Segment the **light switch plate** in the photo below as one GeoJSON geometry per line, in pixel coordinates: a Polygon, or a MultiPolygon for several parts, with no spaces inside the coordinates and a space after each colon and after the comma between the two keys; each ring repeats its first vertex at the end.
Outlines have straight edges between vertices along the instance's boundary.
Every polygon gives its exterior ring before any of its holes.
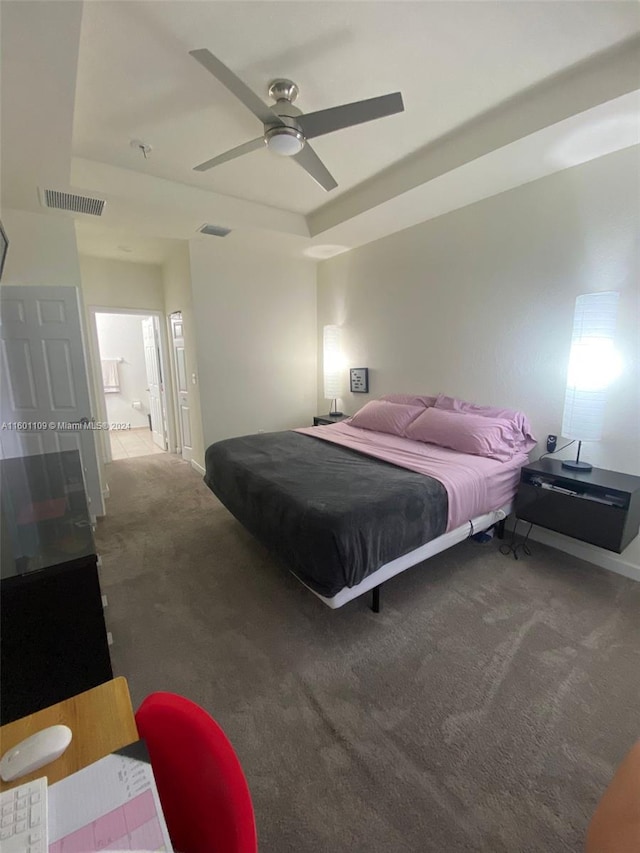
{"type": "Polygon", "coordinates": [[[350,391],[353,393],[368,393],[369,389],[368,382],[368,368],[350,368],[350,391]]]}

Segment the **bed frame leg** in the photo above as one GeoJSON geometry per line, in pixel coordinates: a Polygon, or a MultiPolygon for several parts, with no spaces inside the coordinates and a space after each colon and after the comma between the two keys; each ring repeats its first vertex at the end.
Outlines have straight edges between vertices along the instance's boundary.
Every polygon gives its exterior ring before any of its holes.
{"type": "Polygon", "coordinates": [[[380,613],[380,586],[377,586],[372,589],[372,597],[371,608],[374,613],[380,613]]]}
{"type": "Polygon", "coordinates": [[[495,525],[496,537],[501,540],[505,539],[504,538],[505,530],[505,523],[506,519],[502,519],[495,525]]]}

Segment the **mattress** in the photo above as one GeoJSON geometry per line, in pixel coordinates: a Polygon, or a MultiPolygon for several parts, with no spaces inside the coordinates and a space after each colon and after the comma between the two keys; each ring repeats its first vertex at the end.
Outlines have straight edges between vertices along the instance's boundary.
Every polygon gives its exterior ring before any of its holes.
{"type": "Polygon", "coordinates": [[[355,587],[368,575],[393,560],[414,550],[445,532],[449,513],[447,489],[438,479],[324,440],[313,430],[309,435],[295,431],[257,434],[224,440],[209,446],[205,456],[205,483],[235,517],[286,564],[300,580],[321,596],[330,598],[346,587],[355,587]]]}

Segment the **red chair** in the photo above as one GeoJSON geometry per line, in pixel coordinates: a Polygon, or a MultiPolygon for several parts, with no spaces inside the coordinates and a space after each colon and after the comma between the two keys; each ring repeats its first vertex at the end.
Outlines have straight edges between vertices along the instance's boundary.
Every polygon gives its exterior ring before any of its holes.
{"type": "Polygon", "coordinates": [[[175,849],[181,853],[257,853],[257,840],[254,814],[250,793],[241,765],[227,737],[213,718],[194,702],[172,693],[159,692],[150,695],[143,702],[135,716],[139,734],[146,742],[169,832],[175,849]]]}

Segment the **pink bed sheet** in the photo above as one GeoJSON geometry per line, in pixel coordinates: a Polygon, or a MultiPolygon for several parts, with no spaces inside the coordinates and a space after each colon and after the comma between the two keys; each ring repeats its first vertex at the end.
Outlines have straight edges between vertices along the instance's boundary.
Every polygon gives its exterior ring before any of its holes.
{"type": "Polygon", "coordinates": [[[528,463],[528,456],[524,451],[507,462],[467,454],[406,438],[350,426],[348,422],[323,426],[299,428],[295,431],[353,449],[365,454],[435,478],[443,484],[447,491],[449,505],[447,531],[454,529],[478,515],[501,508],[511,502],[516,492],[521,467],[528,463]]]}

